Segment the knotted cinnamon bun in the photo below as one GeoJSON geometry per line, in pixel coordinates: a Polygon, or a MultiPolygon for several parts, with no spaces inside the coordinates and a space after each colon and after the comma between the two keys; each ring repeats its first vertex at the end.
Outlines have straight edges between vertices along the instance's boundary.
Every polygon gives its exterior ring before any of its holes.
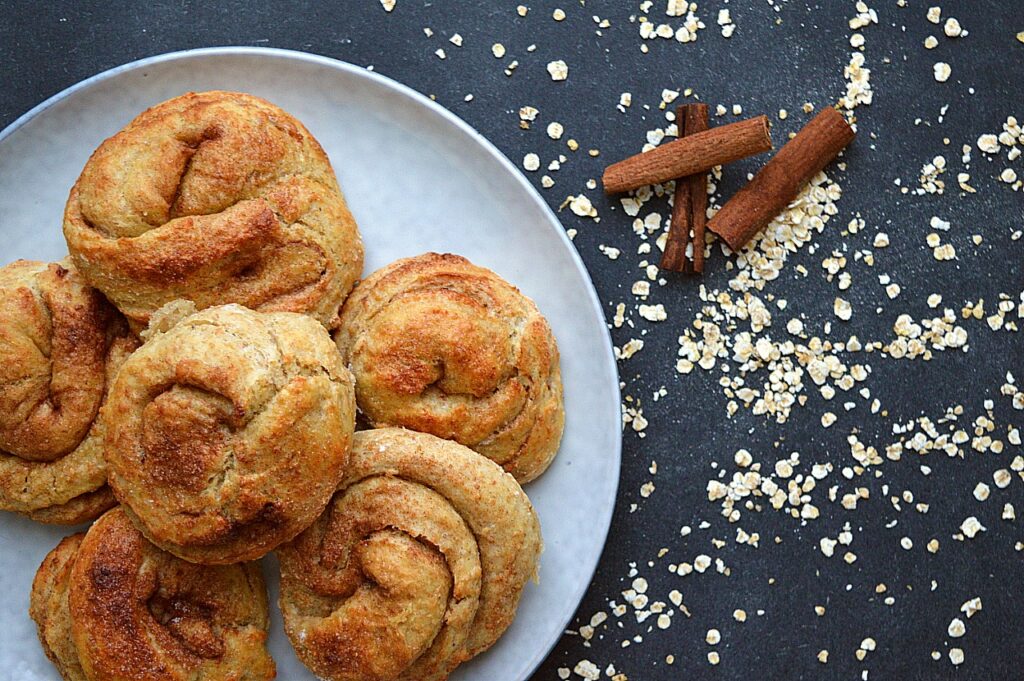
{"type": "Polygon", "coordinates": [[[104,414],[108,424],[106,452],[110,484],[128,514],[151,541],[181,558],[200,563],[227,563],[255,559],[302,531],[322,512],[345,471],[354,424],[353,383],[325,329],[311,317],[292,313],[258,313],[234,304],[201,310],[164,329],[162,315],[156,319],[145,344],[124,363],[113,385],[104,414]]]}
{"type": "Polygon", "coordinates": [[[87,280],[102,292],[140,329],[156,309],[176,299],[189,299],[201,308],[234,301],[256,310],[306,312],[331,328],[337,324],[337,311],[361,272],[363,252],[359,235],[324,150],[299,121],[267,101],[242,93],[216,91],[185,94],[148,109],[95,151],[72,190],[65,209],[64,232],[72,257],[87,280]]]}
{"type": "Polygon", "coordinates": [[[531,504],[513,477],[489,460],[464,446],[426,434],[393,428],[356,432],[350,469],[324,514],[306,531],[278,550],[282,572],[280,602],[287,632],[300,658],[317,676],[334,681],[441,681],[458,665],[491,646],[512,622],[524,585],[535,574],[541,546],[540,529],[531,504]]]}
{"type": "Polygon", "coordinates": [[[530,299],[492,272],[455,255],[430,253],[393,262],[361,282],[343,307],[341,325],[334,337],[345,360],[355,376],[358,407],[375,427],[401,426],[457,441],[499,463],[521,483],[534,479],[546,469],[558,450],[564,422],[559,353],[549,325],[530,299]]]}
{"type": "Polygon", "coordinates": [[[187,563],[155,547],[140,534],[119,507],[105,514],[85,533],[66,538],[46,557],[35,578],[30,600],[30,614],[36,622],[45,651],[66,681],[192,681],[196,679],[224,681],[264,681],[275,677],[275,666],[267,650],[268,606],[264,582],[257,564],[249,563],[225,566],[206,566],[187,563]]]}
{"type": "Polygon", "coordinates": [[[0,509],[24,514],[46,523],[75,524],[93,519],[115,503],[107,484],[103,453],[103,423],[99,411],[116,370],[138,343],[129,333],[125,321],[96,290],[89,287],[68,261],[50,264],[20,260],[0,269],[0,509]]]}

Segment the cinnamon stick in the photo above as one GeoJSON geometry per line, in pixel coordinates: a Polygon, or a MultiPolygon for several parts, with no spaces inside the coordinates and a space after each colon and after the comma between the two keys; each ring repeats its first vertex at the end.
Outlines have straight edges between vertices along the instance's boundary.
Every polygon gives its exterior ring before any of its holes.
{"type": "MultiPolygon", "coordinates": [[[[708,202],[707,187],[707,172],[689,176],[686,180],[690,183],[691,205],[691,224],[693,232],[693,243],[692,270],[696,273],[702,273],[704,265],[705,229],[707,219],[707,206],[708,202]]],[[[695,134],[708,129],[708,105],[700,104],[697,108],[688,110],[686,123],[687,134],[695,134]]],[[[768,145],[772,144],[769,137],[768,145]]]]}
{"type": "Polygon", "coordinates": [[[755,154],[771,150],[772,146],[767,116],[760,116],[708,130],[667,143],[647,152],[633,156],[607,167],[603,175],[604,191],[609,194],[623,192],[649,184],[659,183],[707,171],[715,166],[725,164],[755,154]]]}
{"type": "MultiPolygon", "coordinates": [[[[681,177],[676,180],[672,214],[664,252],[660,264],[661,269],[679,272],[689,271],[702,273],[704,258],[704,228],[706,221],[707,198],[706,187],[707,178],[705,173],[698,173],[687,177],[681,177]],[[691,228],[693,232],[693,253],[692,260],[687,259],[686,251],[689,244],[691,228]]],[[[680,138],[704,131],[708,126],[708,105],[697,103],[682,105],[677,108],[676,121],[680,138]]]]}
{"type": "Polygon", "coordinates": [[[733,251],[738,251],[758,232],[787,207],[807,182],[837,156],[854,138],[855,134],[843,115],[832,107],[828,107],[806,124],[796,136],[785,144],[779,151],[755,176],[749,183],[735,194],[710,221],[707,227],[725,240],[733,251]]]}

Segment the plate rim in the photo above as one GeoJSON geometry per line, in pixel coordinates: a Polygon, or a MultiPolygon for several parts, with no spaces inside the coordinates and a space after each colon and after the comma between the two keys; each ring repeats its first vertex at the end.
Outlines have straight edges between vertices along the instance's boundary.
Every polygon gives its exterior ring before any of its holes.
{"type": "MultiPolygon", "coordinates": [[[[603,360],[615,380],[613,388],[616,402],[609,415],[614,412],[616,425],[621,423],[621,388],[617,362],[614,355],[612,339],[601,303],[592,279],[578,251],[553,211],[537,190],[498,147],[472,126],[447,108],[404,83],[365,67],[316,53],[273,47],[230,45],[187,49],[163,53],[124,63],[97,73],[55,93],[16,118],[0,132],[0,143],[51,107],[81,91],[125,73],[167,62],[225,56],[267,57],[313,63],[342,71],[354,77],[364,79],[407,98],[453,125],[475,142],[509,174],[541,209],[547,220],[544,228],[555,231],[569,253],[572,262],[585,283],[590,304],[600,322],[603,360]]],[[[622,436],[614,439],[613,450],[602,455],[614,457],[614,471],[610,498],[602,500],[607,510],[597,525],[601,533],[601,548],[584,572],[587,576],[573,596],[576,605],[561,623],[557,636],[538,650],[529,662],[527,676],[531,676],[553,650],[577,611],[592,582],[606,548],[617,499],[622,459],[622,436]]]]}

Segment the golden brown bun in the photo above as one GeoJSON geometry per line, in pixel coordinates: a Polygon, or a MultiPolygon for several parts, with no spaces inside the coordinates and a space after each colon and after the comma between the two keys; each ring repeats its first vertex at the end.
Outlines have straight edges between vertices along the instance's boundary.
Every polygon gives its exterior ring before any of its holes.
{"type": "Polygon", "coordinates": [[[540,529],[531,503],[514,479],[493,462],[458,444],[426,434],[392,428],[357,432],[349,472],[324,514],[309,529],[278,550],[281,567],[281,606],[287,633],[301,660],[319,677],[333,681],[440,681],[456,667],[493,644],[512,622],[525,583],[535,574],[541,546],[540,529]]]}
{"type": "Polygon", "coordinates": [[[354,399],[352,379],[325,329],[311,317],[292,313],[258,313],[237,305],[225,305],[193,313],[165,331],[158,330],[122,365],[103,413],[108,425],[106,450],[111,488],[130,516],[150,540],[167,551],[192,562],[221,564],[255,559],[301,532],[322,512],[345,471],[354,425],[354,399]]]}
{"type": "Polygon", "coordinates": [[[44,648],[66,681],[263,681],[275,677],[275,665],[265,647],[269,622],[266,590],[259,567],[253,563],[224,566],[204,566],[187,563],[155,547],[142,536],[119,507],[102,516],[87,532],[64,539],[45,559],[33,583],[30,613],[36,622],[44,648]]]}
{"type": "Polygon", "coordinates": [[[342,309],[342,321],[335,338],[344,359],[355,375],[358,406],[375,427],[400,426],[460,442],[501,465],[522,483],[535,479],[546,469],[557,452],[564,423],[558,349],[549,326],[532,301],[495,274],[456,255],[431,253],[399,260],[375,272],[359,284],[342,309]]]}
{"type": "Polygon", "coordinates": [[[37,633],[45,653],[57,668],[65,681],[89,681],[82,668],[73,642],[68,598],[72,567],[85,533],[79,533],[65,538],[47,555],[37,572],[32,584],[29,613],[37,626],[37,633]]]}
{"type": "Polygon", "coordinates": [[[278,107],[248,94],[215,91],[182,95],[148,109],[94,152],[71,192],[65,211],[64,232],[70,251],[83,275],[124,313],[137,329],[144,327],[153,312],[170,301],[185,297],[201,308],[232,302],[265,311],[307,312],[332,329],[337,324],[337,312],[361,272],[363,252],[359,235],[325,152],[301,123],[278,107]]]}
{"type": "Polygon", "coordinates": [[[46,523],[77,524],[94,518],[115,504],[107,483],[102,450],[104,424],[98,413],[115,372],[138,343],[129,333],[125,321],[95,289],[90,289],[68,261],[50,264],[20,260],[0,269],[0,510],[15,511],[46,523]]]}

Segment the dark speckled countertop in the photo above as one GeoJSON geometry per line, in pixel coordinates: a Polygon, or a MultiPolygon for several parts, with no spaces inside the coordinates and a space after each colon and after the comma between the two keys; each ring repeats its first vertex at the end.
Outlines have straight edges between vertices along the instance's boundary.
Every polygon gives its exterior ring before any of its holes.
{"type": "MultiPolygon", "coordinates": [[[[843,188],[834,216],[822,232],[788,258],[778,278],[752,294],[766,302],[774,322],[753,337],[808,342],[786,332],[787,321],[800,318],[808,338],[889,342],[899,314],[930,320],[949,308],[967,335],[967,349],[934,350],[931,360],[893,359],[880,352],[838,353],[844,363],[870,366],[868,378],[827,401],[805,373],[806,404],[795,406],[785,424],[741,406],[730,418],[720,378],[740,370],[726,355],[712,371],[676,372],[678,338],[701,310],[700,286],[729,292],[730,258],[714,245],[703,281],[666,273],[643,302],[630,293],[633,282],[645,278],[640,243],[619,202],[585,186],[606,164],[639,150],[647,130],[667,125],[658,106],[664,89],[691,90],[713,106],[743,109],[744,115],[769,113],[777,143],[808,119],[801,105],[827,106],[843,95],[857,3],[843,0],[702,0],[696,13],[706,26],[692,43],[640,38],[640,16],[678,28],[684,19],[665,15],[665,3],[612,0],[523,0],[530,12],[521,18],[514,2],[399,0],[390,14],[375,0],[294,3],[244,2],[51,2],[0,2],[0,62],[3,66],[0,125],[6,125],[43,99],[99,71],[149,55],[196,47],[235,44],[296,48],[367,66],[431,95],[478,129],[518,164],[532,151],[546,164],[561,153],[568,157],[542,194],[554,208],[583,191],[593,201],[600,223],[561,210],[611,320],[620,301],[629,322],[612,331],[616,345],[642,338],[644,349],[619,365],[624,392],[648,421],[642,435],[626,427],[619,499],[606,551],[573,627],[587,625],[594,613],[609,613],[587,645],[578,633],[565,636],[534,678],[554,681],[584,660],[637,681],[704,678],[883,679],[1022,679],[1024,662],[1024,482],[1012,462],[1024,453],[1011,434],[1024,420],[1007,393],[1008,373],[1024,382],[1024,336],[960,314],[964,305],[984,299],[985,318],[1007,299],[1006,321],[1022,327],[1024,193],[998,178],[1005,167],[1024,177],[1024,159],[984,155],[975,144],[982,133],[999,133],[1010,115],[1024,123],[1024,7],[1019,0],[866,0],[879,22],[861,30],[874,101],[855,110],[860,136],[828,175],[843,188]],[[747,449],[767,478],[777,462],[798,451],[800,463],[791,477],[772,476],[784,487],[819,463],[833,467],[806,495],[820,517],[803,520],[757,496],[732,524],[705,492],[709,479],[730,482],[738,449],[747,449]],[[962,429],[973,440],[976,428],[1003,448],[969,440],[947,453],[904,451],[898,462],[886,458],[885,446],[924,433],[923,416],[941,433],[962,429]],[[622,595],[639,576],[648,601],[673,611],[668,629],[659,628],[657,611],[638,623],[637,608],[622,595]],[[917,194],[922,167],[939,154],[947,160],[944,194],[917,194]],[[951,39],[925,17],[930,4],[957,19],[969,35],[951,39]],[[850,438],[877,449],[881,462],[856,471],[850,438]],[[955,260],[937,261],[926,239],[933,230],[956,249],[955,260]],[[679,576],[668,569],[704,554],[713,561],[707,572],[679,576]],[[831,256],[847,259],[848,291],[822,265],[831,256]],[[667,320],[649,323],[636,310],[639,303],[664,305],[667,320]],[[553,83],[544,66],[557,58],[569,64],[569,80],[553,83]],[[852,542],[826,557],[819,542],[845,531],[852,542]],[[855,312],[847,323],[832,313],[836,296],[849,300],[855,312]],[[962,540],[960,524],[972,515],[988,530],[962,540]],[[530,130],[520,129],[519,108],[529,104],[540,111],[530,130]],[[727,7],[737,28],[727,40],[716,20],[727,7]],[[953,75],[943,84],[932,77],[935,61],[950,63],[953,75]],[[853,511],[839,502],[858,487],[868,492],[853,511]],[[954,616],[966,622],[966,636],[953,639],[946,630],[954,616]],[[548,122],[560,121],[567,132],[560,142],[544,134],[548,122]],[[735,542],[738,529],[761,536],[758,548],[735,542]],[[977,596],[984,608],[968,619],[960,605],[977,596]],[[901,286],[899,296],[890,300],[880,275],[901,286]],[[961,192],[956,177],[964,171],[977,193],[961,192]],[[621,92],[632,93],[632,105],[622,113],[616,107],[621,92]],[[987,501],[973,496],[979,481],[991,488],[987,501]],[[965,651],[961,666],[949,662],[952,647],[965,651]],[[889,234],[889,247],[873,247],[878,232],[889,234]],[[839,417],[827,430],[820,420],[828,410],[839,417]],[[601,252],[601,244],[622,251],[614,261],[601,252]],[[712,627],[721,633],[717,646],[704,642],[712,627]],[[933,216],[950,223],[948,231],[932,229],[933,216]],[[1001,469],[1011,473],[1005,489],[995,483],[1001,469]],[[950,408],[959,411],[956,422],[939,423],[950,408]],[[508,51],[502,60],[491,55],[497,41],[508,51]],[[624,615],[613,615],[610,600],[626,606],[624,615]],[[943,296],[935,310],[926,303],[931,293],[943,296]],[[670,599],[677,589],[689,616],[670,599]],[[502,71],[513,59],[519,64],[510,78],[502,71]],[[972,147],[968,170],[962,157],[964,144],[972,147]],[[566,11],[564,22],[551,18],[556,6],[566,11]],[[574,154],[565,145],[570,136],[581,144],[574,154]],[[1000,519],[1011,503],[1018,519],[1000,519]],[[874,649],[857,653],[869,637],[874,649]]],[[[729,165],[716,191],[727,198],[764,157],[729,165]]],[[[747,376],[747,386],[758,389],[768,380],[764,369],[747,376]]],[[[664,201],[656,198],[640,210],[668,215],[664,201]]],[[[527,174],[540,189],[543,171],[527,174]]]]}

